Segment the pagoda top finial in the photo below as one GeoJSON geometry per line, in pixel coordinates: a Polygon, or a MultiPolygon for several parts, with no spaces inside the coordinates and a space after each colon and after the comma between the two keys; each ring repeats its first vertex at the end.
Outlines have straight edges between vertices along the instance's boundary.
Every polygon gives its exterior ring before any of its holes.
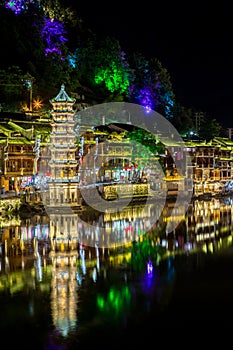
{"type": "Polygon", "coordinates": [[[71,97],[70,98],[65,90],[65,85],[63,84],[62,83],[60,91],[56,97],[50,100],[51,103],[56,102],[75,102],[75,99],[71,97]]]}

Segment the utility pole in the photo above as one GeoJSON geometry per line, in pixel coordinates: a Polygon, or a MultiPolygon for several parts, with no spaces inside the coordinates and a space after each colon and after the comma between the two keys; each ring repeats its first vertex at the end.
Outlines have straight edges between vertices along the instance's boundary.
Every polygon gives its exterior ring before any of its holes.
{"type": "Polygon", "coordinates": [[[25,84],[27,89],[28,89],[29,93],[29,111],[32,112],[33,108],[33,104],[32,100],[33,94],[33,83],[35,80],[35,78],[33,77],[28,73],[23,77],[22,82],[23,82],[22,85],[21,84],[7,83],[0,83],[1,86],[22,86],[24,84],[25,84]]]}
{"type": "Polygon", "coordinates": [[[195,113],[195,127],[197,135],[200,129],[201,121],[203,121],[204,117],[204,114],[201,112],[197,113],[195,113]]]}
{"type": "Polygon", "coordinates": [[[30,104],[29,107],[30,105],[29,110],[32,111],[32,83],[31,81],[30,92],[30,104]]]}
{"type": "Polygon", "coordinates": [[[29,111],[32,112],[32,96],[33,84],[34,78],[28,73],[27,73],[24,78],[25,80],[26,86],[29,91],[29,111]]]}
{"type": "Polygon", "coordinates": [[[233,128],[227,128],[228,133],[228,137],[230,140],[232,136],[233,128]]]}

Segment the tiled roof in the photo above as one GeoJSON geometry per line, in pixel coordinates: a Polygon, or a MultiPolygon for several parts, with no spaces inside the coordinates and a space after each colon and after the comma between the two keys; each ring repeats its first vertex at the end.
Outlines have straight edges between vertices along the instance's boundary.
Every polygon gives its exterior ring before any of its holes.
{"type": "Polygon", "coordinates": [[[75,98],[69,97],[69,96],[65,90],[65,87],[63,83],[61,86],[61,87],[60,91],[56,97],[50,100],[51,103],[56,102],[75,102],[75,98]]]}

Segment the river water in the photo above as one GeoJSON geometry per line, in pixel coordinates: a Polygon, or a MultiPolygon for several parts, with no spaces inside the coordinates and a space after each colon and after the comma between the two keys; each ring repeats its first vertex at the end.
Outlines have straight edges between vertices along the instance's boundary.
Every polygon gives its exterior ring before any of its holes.
{"type": "MultiPolygon", "coordinates": [[[[31,218],[1,218],[0,295],[0,327],[1,343],[6,343],[13,349],[21,347],[25,349],[77,349],[84,345],[99,348],[130,346],[136,346],[141,339],[147,344],[154,340],[161,330],[176,330],[182,332],[197,329],[204,331],[207,327],[218,328],[218,332],[232,328],[230,318],[233,310],[233,246],[232,241],[233,221],[232,197],[225,197],[206,200],[196,200],[191,202],[184,217],[180,218],[179,210],[174,214],[181,223],[169,235],[163,228],[164,223],[168,223],[171,203],[166,203],[163,213],[157,221],[158,229],[151,230],[150,234],[141,234],[144,218],[137,223],[138,239],[120,246],[110,247],[87,246],[79,244],[74,249],[59,251],[52,249],[50,238],[51,221],[48,215],[35,216],[31,218]],[[6,255],[4,243],[11,237],[12,249],[6,255]]],[[[111,217],[107,224],[112,227],[128,227],[128,212],[132,224],[132,208],[129,208],[123,217],[111,217]]],[[[97,218],[88,211],[88,220],[97,222],[97,218]]],[[[82,220],[87,216],[84,211],[82,220]]],[[[103,216],[100,221],[108,220],[103,216]]]]}

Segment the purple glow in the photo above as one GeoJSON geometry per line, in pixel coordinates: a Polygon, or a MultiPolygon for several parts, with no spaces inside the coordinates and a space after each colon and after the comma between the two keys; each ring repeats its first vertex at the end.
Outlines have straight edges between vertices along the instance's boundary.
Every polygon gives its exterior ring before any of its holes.
{"type": "Polygon", "coordinates": [[[147,274],[150,278],[153,274],[153,266],[151,261],[149,260],[147,264],[147,274]]]}
{"type": "Polygon", "coordinates": [[[146,88],[139,90],[138,96],[139,102],[145,109],[146,113],[150,113],[152,109],[153,105],[153,97],[151,92],[150,89],[146,88]]]}
{"type": "Polygon", "coordinates": [[[50,19],[45,19],[45,24],[41,31],[42,38],[45,42],[46,43],[46,47],[45,52],[46,56],[50,54],[55,54],[61,56],[62,54],[61,45],[67,41],[68,39],[63,35],[66,34],[66,33],[62,23],[58,21],[50,19]]]}
{"type": "Polygon", "coordinates": [[[146,292],[150,292],[152,290],[154,283],[155,279],[154,278],[154,274],[153,270],[154,270],[152,262],[149,260],[146,265],[146,273],[144,274],[143,283],[143,288],[146,292]]]}
{"type": "Polygon", "coordinates": [[[146,113],[149,114],[151,112],[152,108],[149,106],[145,106],[144,108],[146,113]]]}
{"type": "Polygon", "coordinates": [[[25,7],[24,5],[24,1],[20,0],[13,0],[15,1],[10,1],[5,3],[5,8],[11,9],[17,16],[19,14],[23,11],[25,7]]]}

